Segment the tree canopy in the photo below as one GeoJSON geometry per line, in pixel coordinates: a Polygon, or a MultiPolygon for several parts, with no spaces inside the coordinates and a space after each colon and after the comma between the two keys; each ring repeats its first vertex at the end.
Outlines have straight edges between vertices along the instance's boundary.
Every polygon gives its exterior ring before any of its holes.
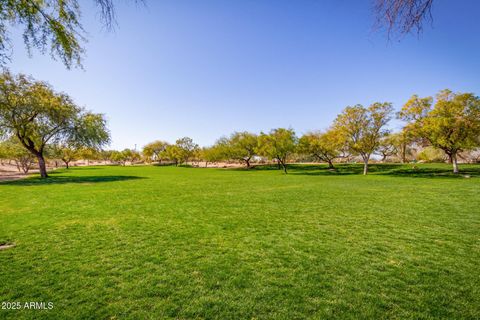
{"type": "Polygon", "coordinates": [[[243,132],[234,132],[225,143],[228,158],[233,159],[244,161],[248,169],[250,166],[250,162],[252,158],[255,154],[258,146],[258,138],[256,134],[250,133],[245,131],[243,132]]]}
{"type": "Polygon", "coordinates": [[[333,160],[338,157],[339,157],[342,151],[343,147],[343,142],[340,134],[333,129],[330,129],[325,132],[309,132],[302,136],[299,140],[299,152],[311,155],[320,161],[328,162],[330,169],[334,169],[333,160]]]}
{"type": "Polygon", "coordinates": [[[287,173],[287,158],[294,152],[296,148],[297,138],[293,129],[278,128],[276,129],[272,129],[268,134],[262,132],[259,137],[257,150],[258,154],[266,157],[270,159],[276,159],[279,165],[281,165],[285,173],[287,173]]]}
{"type": "Polygon", "coordinates": [[[94,148],[98,148],[109,142],[110,138],[106,125],[106,121],[103,115],[89,112],[76,105],[68,95],[55,92],[47,83],[35,80],[22,74],[16,76],[4,71],[0,76],[0,127],[6,137],[15,136],[25,148],[37,158],[40,171],[42,177],[47,177],[44,155],[45,147],[48,143],[59,143],[94,148]]]}
{"type": "Polygon", "coordinates": [[[449,90],[441,90],[437,96],[435,103],[432,97],[421,98],[416,95],[412,96],[399,113],[399,117],[407,122],[406,128],[415,136],[434,147],[441,149],[447,154],[453,166],[453,172],[458,173],[457,155],[460,151],[473,149],[479,145],[480,129],[480,98],[471,93],[454,93],[449,90]]]}
{"type": "Polygon", "coordinates": [[[145,157],[154,161],[161,161],[161,155],[162,153],[168,145],[168,143],[164,141],[158,140],[156,140],[144,146],[142,153],[145,157]]]}
{"type": "Polygon", "coordinates": [[[389,132],[385,128],[386,124],[390,121],[393,108],[391,103],[378,103],[378,102],[366,107],[359,105],[346,107],[341,114],[336,117],[334,124],[334,128],[343,139],[346,147],[350,153],[360,155],[364,162],[364,174],[368,174],[368,163],[372,154],[376,151],[379,146],[381,139],[389,132]]]}
{"type": "MultiPolygon", "coordinates": [[[[23,39],[29,53],[32,54],[32,49],[36,49],[43,53],[48,53],[55,59],[60,59],[67,68],[74,66],[81,66],[82,59],[85,51],[82,43],[86,42],[86,33],[81,23],[81,6],[79,0],[0,0],[0,65],[4,65],[10,58],[11,40],[9,36],[10,29],[18,28],[22,30],[23,39]]],[[[115,20],[114,0],[92,0],[99,10],[102,24],[108,29],[113,28],[115,20]]],[[[139,0],[135,2],[144,2],[139,0]]]]}

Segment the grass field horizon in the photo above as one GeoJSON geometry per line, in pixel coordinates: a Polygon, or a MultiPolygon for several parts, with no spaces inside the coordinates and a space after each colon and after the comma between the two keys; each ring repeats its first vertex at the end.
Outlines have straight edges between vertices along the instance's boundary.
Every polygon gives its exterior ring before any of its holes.
{"type": "Polygon", "coordinates": [[[371,164],[369,176],[361,176],[362,165],[338,165],[338,171],[328,171],[326,165],[290,165],[288,175],[267,166],[250,170],[176,167],[170,166],[98,166],[56,170],[45,180],[34,177],[0,183],[0,242],[17,244],[14,248],[0,251],[0,301],[52,301],[55,307],[51,310],[0,310],[0,318],[23,319],[77,318],[106,319],[216,318],[221,319],[244,318],[273,319],[326,318],[345,319],[370,318],[425,319],[440,318],[471,319],[480,317],[480,196],[480,165],[460,165],[461,175],[453,175],[448,164],[417,164],[418,170],[411,165],[371,164]]]}

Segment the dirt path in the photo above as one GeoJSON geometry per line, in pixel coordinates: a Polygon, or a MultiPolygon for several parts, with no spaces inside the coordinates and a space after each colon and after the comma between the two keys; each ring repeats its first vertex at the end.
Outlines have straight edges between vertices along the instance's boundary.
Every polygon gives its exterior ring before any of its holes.
{"type": "Polygon", "coordinates": [[[0,171],[0,182],[4,181],[8,181],[21,179],[27,177],[28,175],[23,174],[16,172],[10,172],[0,171]]]}
{"type": "Polygon", "coordinates": [[[27,177],[28,175],[20,173],[16,168],[15,166],[11,165],[3,164],[5,165],[0,165],[0,182],[21,179],[27,177]]]}

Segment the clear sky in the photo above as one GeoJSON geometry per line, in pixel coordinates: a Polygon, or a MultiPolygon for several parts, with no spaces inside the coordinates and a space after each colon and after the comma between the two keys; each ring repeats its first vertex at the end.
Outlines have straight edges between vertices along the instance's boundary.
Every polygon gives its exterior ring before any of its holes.
{"type": "Polygon", "coordinates": [[[201,145],[209,145],[222,135],[245,130],[258,132],[277,127],[293,127],[299,135],[309,130],[326,128],[345,106],[359,103],[366,105],[376,101],[390,101],[398,109],[412,94],[433,95],[443,88],[480,94],[480,0],[435,0],[433,11],[433,26],[427,25],[422,36],[408,36],[400,41],[387,41],[385,34],[373,32],[372,0],[147,0],[147,7],[139,7],[126,1],[117,1],[118,26],[113,34],[103,30],[89,0],[82,0],[85,29],[89,34],[84,70],[67,70],[62,64],[36,52],[29,59],[19,36],[14,42],[13,60],[9,65],[12,71],[26,73],[50,83],[58,90],[69,93],[79,105],[107,115],[113,140],[111,148],[140,148],[147,142],[158,139],[174,142],[177,137],[190,136],[201,145]]]}

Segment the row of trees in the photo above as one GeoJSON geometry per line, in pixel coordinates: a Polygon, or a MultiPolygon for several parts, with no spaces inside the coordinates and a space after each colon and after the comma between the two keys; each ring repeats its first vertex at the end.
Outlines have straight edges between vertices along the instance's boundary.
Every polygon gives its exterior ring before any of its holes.
{"type": "Polygon", "coordinates": [[[454,173],[458,173],[458,157],[462,152],[475,150],[480,147],[480,99],[471,93],[454,93],[449,90],[443,90],[434,98],[430,97],[422,98],[415,95],[408,101],[396,115],[398,119],[403,120],[406,124],[401,131],[393,133],[386,127],[395,114],[391,103],[374,103],[367,107],[360,105],[346,107],[337,117],[329,128],[322,132],[309,132],[298,138],[292,129],[280,128],[274,129],[267,133],[256,134],[247,132],[236,132],[229,136],[220,138],[213,146],[201,149],[189,138],[182,138],[172,145],[162,141],[156,141],[144,146],[143,155],[153,161],[170,160],[176,163],[186,162],[191,158],[201,159],[207,162],[215,162],[227,160],[243,161],[248,168],[253,158],[262,157],[276,161],[280,167],[287,173],[287,162],[292,155],[308,156],[318,161],[328,163],[330,168],[334,168],[334,160],[358,157],[364,162],[364,174],[368,174],[368,164],[374,154],[378,154],[383,162],[388,157],[395,156],[402,162],[407,162],[414,151],[420,149],[440,151],[444,153],[452,164],[454,173]]]}
{"type": "Polygon", "coordinates": [[[395,115],[391,103],[374,103],[367,107],[360,105],[346,107],[337,117],[329,128],[324,131],[309,132],[298,138],[293,129],[281,128],[274,129],[267,133],[236,132],[227,137],[222,137],[211,147],[201,148],[189,137],[178,139],[173,145],[162,141],[155,141],[145,146],[141,154],[128,148],[122,151],[101,151],[102,147],[108,144],[110,138],[103,115],[89,112],[75,104],[68,95],[54,91],[48,84],[23,75],[13,75],[5,71],[0,77],[0,139],[0,157],[14,159],[18,168],[26,172],[33,162],[37,163],[42,177],[47,177],[45,158],[62,160],[68,168],[71,161],[82,159],[98,159],[122,164],[139,161],[142,157],[148,161],[169,160],[177,165],[194,160],[213,162],[231,160],[242,161],[249,168],[252,160],[258,157],[275,161],[287,173],[287,164],[293,155],[306,157],[328,163],[331,169],[335,160],[359,157],[364,164],[364,174],[368,173],[368,165],[373,155],[377,153],[383,160],[396,154],[402,162],[406,162],[409,154],[414,148],[431,148],[435,151],[442,150],[452,164],[454,173],[458,173],[458,158],[462,152],[474,150],[480,147],[480,98],[470,93],[454,93],[449,90],[443,90],[435,97],[423,98],[413,95],[395,116],[405,123],[404,129],[394,133],[388,131],[388,123],[395,115]]]}

